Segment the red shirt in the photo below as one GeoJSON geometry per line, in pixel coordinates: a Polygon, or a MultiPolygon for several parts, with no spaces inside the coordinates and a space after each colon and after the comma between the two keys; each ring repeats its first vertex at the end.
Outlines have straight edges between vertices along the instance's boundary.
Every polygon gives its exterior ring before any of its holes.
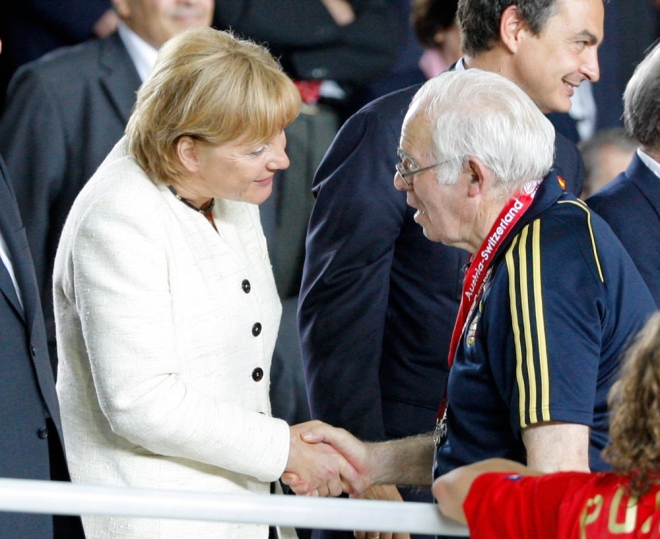
{"type": "Polygon", "coordinates": [[[660,485],[653,486],[640,500],[630,497],[625,490],[629,478],[611,473],[594,474],[575,472],[565,472],[540,476],[520,476],[509,473],[484,473],[475,480],[467,497],[464,506],[472,539],[510,538],[515,539],[568,539],[615,538],[619,539],[642,538],[660,538],[660,485]]]}

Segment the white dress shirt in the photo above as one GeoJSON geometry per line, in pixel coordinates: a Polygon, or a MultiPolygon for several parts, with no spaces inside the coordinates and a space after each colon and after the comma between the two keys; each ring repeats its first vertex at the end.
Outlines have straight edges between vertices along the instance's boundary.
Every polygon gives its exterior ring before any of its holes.
{"type": "Polygon", "coordinates": [[[149,44],[141,38],[122,21],[119,21],[118,33],[132,60],[142,82],[146,79],[155,64],[158,54],[158,50],[149,44]]]}
{"type": "Polygon", "coordinates": [[[653,173],[656,177],[660,178],[660,164],[656,161],[640,148],[637,148],[637,155],[642,161],[653,173]]]}
{"type": "Polygon", "coordinates": [[[14,270],[12,262],[9,254],[9,250],[4,238],[0,231],[0,258],[4,264],[10,276],[16,290],[17,296],[22,308],[24,308],[23,306],[20,288],[16,279],[14,270]]]}

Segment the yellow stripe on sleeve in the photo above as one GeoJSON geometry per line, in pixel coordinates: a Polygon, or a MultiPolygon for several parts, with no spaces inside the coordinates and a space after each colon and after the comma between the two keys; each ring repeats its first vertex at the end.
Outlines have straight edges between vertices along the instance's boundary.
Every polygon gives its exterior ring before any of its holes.
{"type": "Polygon", "coordinates": [[[575,205],[579,207],[584,210],[587,215],[587,222],[590,235],[595,262],[596,264],[601,282],[604,282],[604,278],[601,267],[599,259],[597,247],[593,230],[591,222],[591,213],[588,207],[584,202],[576,200],[566,200],[557,202],[561,204],[564,203],[570,203],[575,205]]]}
{"type": "Polygon", "coordinates": [[[526,390],[523,374],[521,338],[519,327],[517,308],[517,276],[516,267],[514,259],[514,253],[519,237],[515,237],[505,257],[509,279],[509,297],[515,348],[516,356],[516,377],[519,390],[519,412],[521,429],[527,426],[525,419],[526,390]]]}
{"type": "Polygon", "coordinates": [[[525,342],[525,359],[527,371],[529,388],[529,415],[530,423],[534,424],[538,422],[537,413],[537,396],[536,375],[534,361],[534,350],[530,314],[530,306],[529,287],[527,265],[527,247],[529,231],[529,225],[525,226],[520,235],[520,243],[518,248],[520,281],[521,308],[522,312],[523,330],[525,342]]]}
{"type": "Polygon", "coordinates": [[[537,220],[533,222],[532,255],[532,262],[533,282],[535,314],[536,322],[539,365],[541,380],[541,411],[542,421],[550,421],[550,405],[549,368],[543,306],[543,297],[541,263],[541,221],[537,220]]]}

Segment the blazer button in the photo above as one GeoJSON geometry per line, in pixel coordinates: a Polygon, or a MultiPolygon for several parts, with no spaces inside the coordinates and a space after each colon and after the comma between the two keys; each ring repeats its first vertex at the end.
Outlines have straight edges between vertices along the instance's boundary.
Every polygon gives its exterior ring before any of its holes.
{"type": "Polygon", "coordinates": [[[243,280],[241,285],[242,287],[242,289],[246,294],[250,292],[251,290],[251,285],[249,281],[250,280],[244,279],[246,280],[243,280]]]}
{"type": "Polygon", "coordinates": [[[252,373],[252,377],[255,382],[259,382],[263,377],[263,370],[258,367],[254,369],[252,373]]]}
{"type": "Polygon", "coordinates": [[[36,357],[37,351],[35,347],[31,345],[30,349],[33,357],[36,357]]]}
{"type": "Polygon", "coordinates": [[[255,337],[259,336],[262,330],[262,325],[258,322],[254,324],[252,328],[252,333],[255,337]]]}
{"type": "Polygon", "coordinates": [[[46,439],[48,436],[48,428],[46,427],[41,427],[38,431],[38,437],[41,439],[46,439]]]}

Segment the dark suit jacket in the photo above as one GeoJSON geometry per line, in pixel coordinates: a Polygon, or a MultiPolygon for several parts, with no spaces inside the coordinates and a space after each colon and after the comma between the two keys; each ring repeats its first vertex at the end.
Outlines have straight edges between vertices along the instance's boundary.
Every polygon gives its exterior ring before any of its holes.
{"type": "Polygon", "coordinates": [[[389,0],[349,0],[357,18],[351,25],[338,26],[321,1],[279,0],[224,0],[216,2],[214,26],[221,29],[231,28],[240,34],[265,42],[291,76],[298,79],[328,79],[349,83],[363,82],[385,72],[394,61],[398,50],[398,33],[399,27],[396,10],[389,0]]]}
{"type": "Polygon", "coordinates": [[[605,219],[630,255],[651,292],[656,303],[660,309],[660,180],[642,161],[636,153],[626,171],[618,175],[614,180],[588,199],[587,203],[591,208],[605,219]]]}
{"type": "MultiPolygon", "coordinates": [[[[25,232],[16,205],[14,194],[3,162],[0,158],[0,231],[7,245],[17,282],[21,292],[22,307],[6,267],[0,261],[0,359],[2,374],[0,383],[0,476],[13,478],[70,480],[64,457],[62,430],[56,392],[48,355],[46,336],[37,286],[25,232]]],[[[84,537],[79,518],[43,515],[0,513],[0,534],[3,539],[50,538],[74,539],[84,537]]]]}
{"type": "Polygon", "coordinates": [[[87,0],[83,2],[76,0],[23,0],[19,2],[6,2],[3,9],[4,19],[0,25],[3,31],[3,55],[7,54],[13,66],[17,67],[29,61],[35,60],[44,54],[57,48],[78,43],[93,37],[93,28],[98,19],[112,6],[110,0],[87,0]]]}
{"type": "Polygon", "coordinates": [[[90,41],[75,47],[60,49],[18,70],[9,86],[7,107],[0,122],[0,151],[4,156],[12,179],[31,248],[43,303],[52,359],[56,358],[54,322],[52,311],[52,269],[60,233],[69,210],[77,194],[122,135],[133,105],[140,80],[132,61],[119,37],[116,33],[107,39],[90,41]]]}
{"type": "MultiPolygon", "coordinates": [[[[399,192],[393,186],[397,150],[404,116],[417,86],[390,94],[369,104],[344,124],[319,168],[314,181],[316,200],[308,229],[305,264],[299,307],[299,327],[304,367],[312,416],[347,429],[362,439],[379,441],[432,431],[447,373],[448,346],[458,307],[466,252],[429,241],[413,218],[415,210],[407,206],[405,192],[399,192]]],[[[580,192],[584,168],[576,147],[558,134],[556,162],[572,191],[580,192]]]]}

